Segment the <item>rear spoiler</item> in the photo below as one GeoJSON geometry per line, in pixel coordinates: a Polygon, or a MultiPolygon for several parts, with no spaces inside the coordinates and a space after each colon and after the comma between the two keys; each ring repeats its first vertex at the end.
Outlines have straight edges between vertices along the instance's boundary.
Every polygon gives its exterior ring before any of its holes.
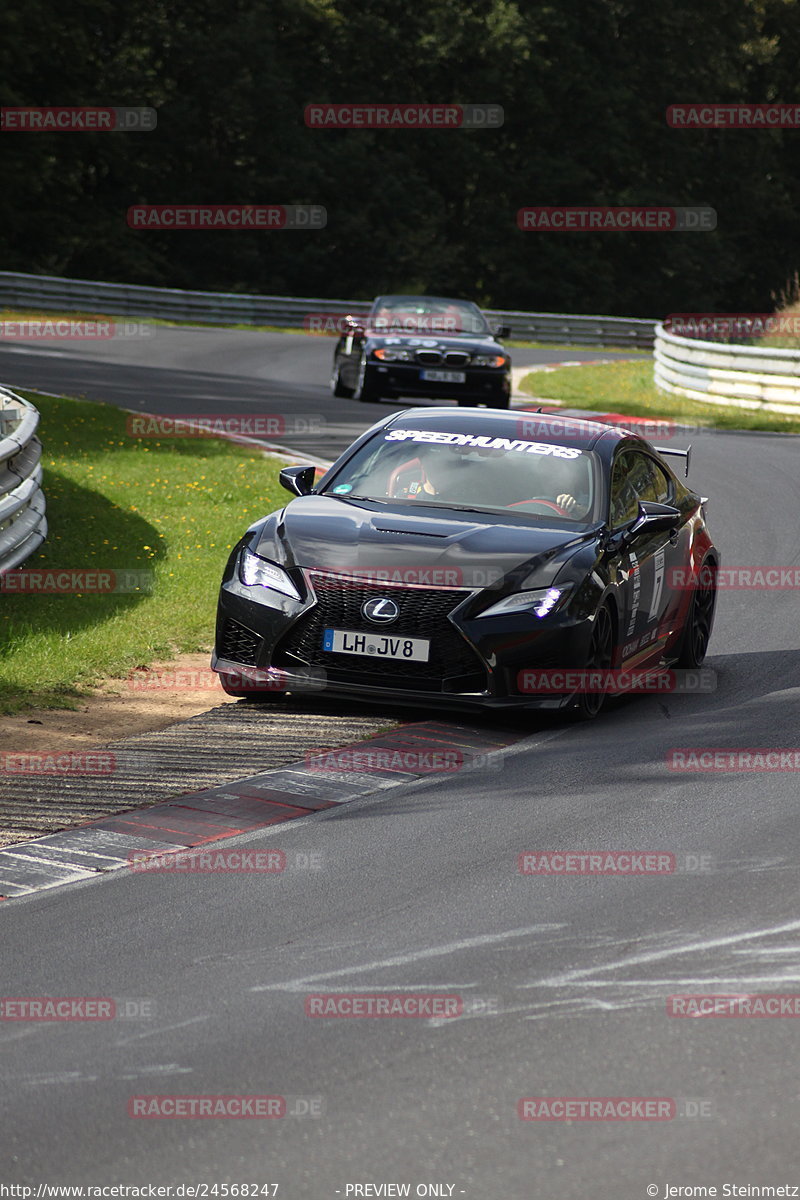
{"type": "Polygon", "coordinates": [[[685,459],[685,477],[688,477],[692,447],[690,443],[687,449],[683,449],[662,447],[657,449],[658,454],[666,456],[673,456],[680,457],[685,459]]]}

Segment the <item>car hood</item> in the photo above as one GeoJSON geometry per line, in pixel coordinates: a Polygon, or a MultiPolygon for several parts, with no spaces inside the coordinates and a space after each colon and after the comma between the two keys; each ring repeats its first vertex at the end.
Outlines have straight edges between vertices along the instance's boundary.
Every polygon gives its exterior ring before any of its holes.
{"type": "Polygon", "coordinates": [[[400,582],[471,587],[485,587],[505,577],[510,584],[521,583],[535,570],[538,584],[548,586],[569,557],[599,535],[596,527],[572,526],[568,528],[517,522],[500,514],[474,514],[456,510],[390,505],[324,496],[299,497],[280,511],[272,514],[253,530],[255,552],[287,567],[314,568],[400,582]]]}

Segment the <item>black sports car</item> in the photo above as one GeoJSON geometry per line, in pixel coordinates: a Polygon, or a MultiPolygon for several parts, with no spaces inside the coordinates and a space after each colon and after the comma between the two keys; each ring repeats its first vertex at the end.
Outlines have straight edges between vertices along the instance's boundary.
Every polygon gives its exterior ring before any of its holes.
{"type": "Polygon", "coordinates": [[[584,686],[575,669],[606,671],[699,666],[705,656],[714,616],[718,555],[705,527],[704,500],[681,482],[661,455],[688,455],[690,451],[657,451],[639,436],[599,423],[523,412],[498,414],[479,409],[427,408],[389,414],[360,437],[314,485],[314,467],[284,467],[280,482],[298,497],[251,527],[230,555],[221,586],[213,666],[229,694],[258,696],[313,687],[339,694],[427,705],[570,707],[585,718],[597,714],[608,687],[584,686]]]}
{"type": "Polygon", "coordinates": [[[347,318],[349,330],[337,341],[330,386],[335,396],[370,402],[403,396],[456,399],[460,405],[484,404],[490,408],[508,409],[510,393],[510,356],[497,339],[509,336],[510,330],[503,326],[492,330],[480,310],[472,302],[436,297],[391,295],[376,298],[368,318],[347,318]]]}

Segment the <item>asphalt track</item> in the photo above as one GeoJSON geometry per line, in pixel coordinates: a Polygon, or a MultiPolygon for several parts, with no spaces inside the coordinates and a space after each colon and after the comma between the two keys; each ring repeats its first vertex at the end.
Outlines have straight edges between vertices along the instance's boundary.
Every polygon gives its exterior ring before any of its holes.
{"type": "MultiPolygon", "coordinates": [[[[488,1200],[636,1199],[672,1186],[770,1185],[800,1186],[796,1018],[670,1018],[668,995],[800,993],[796,771],[681,773],[667,767],[673,747],[797,748],[800,723],[798,608],[795,590],[723,591],[708,665],[718,673],[714,694],[626,699],[588,727],[530,718],[530,738],[494,758],[494,768],[426,779],[238,839],[239,847],[316,853],[317,869],[272,876],[135,874],[123,872],[2,905],[2,993],[7,996],[108,996],[138,1002],[140,1016],[105,1022],[0,1022],[0,1182],[20,1184],[275,1184],[286,1199],[404,1194],[385,1190],[353,1191],[353,1185],[438,1185],[438,1195],[488,1200]],[[551,877],[519,874],[518,855],[536,851],[632,850],[675,854],[676,871],[662,876],[551,877]],[[131,1095],[284,1095],[289,1112],[277,1120],[133,1119],[126,1114],[131,1095]],[[335,1019],[305,1016],[305,997],[321,993],[444,993],[462,1000],[457,1017],[335,1019]],[[659,1097],[675,1101],[667,1121],[522,1121],[517,1112],[523,1097],[659,1097]]],[[[349,401],[334,409],[325,391],[330,343],[271,335],[170,331],[159,356],[104,345],[99,356],[1,353],[0,376],[12,386],[76,392],[149,411],[236,411],[268,399],[270,411],[327,415],[327,455],[374,414],[349,401]]],[[[694,436],[692,482],[711,499],[708,517],[725,565],[794,566],[800,557],[798,440],[776,436],[707,433],[694,436]]]]}

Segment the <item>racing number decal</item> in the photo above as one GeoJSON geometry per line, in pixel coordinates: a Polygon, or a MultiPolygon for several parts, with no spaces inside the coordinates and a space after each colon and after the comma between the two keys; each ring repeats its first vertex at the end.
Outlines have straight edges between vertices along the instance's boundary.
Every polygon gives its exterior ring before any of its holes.
{"type": "Polygon", "coordinates": [[[629,555],[630,561],[629,578],[632,579],[632,600],[630,618],[626,636],[630,637],[633,633],[636,623],[639,611],[641,588],[641,574],[637,556],[634,551],[630,551],[629,555]]]}
{"type": "Polygon", "coordinates": [[[664,580],[665,554],[665,550],[663,547],[658,550],[654,556],[654,580],[652,598],[648,618],[648,623],[658,619],[660,612],[660,607],[664,580]]]}

